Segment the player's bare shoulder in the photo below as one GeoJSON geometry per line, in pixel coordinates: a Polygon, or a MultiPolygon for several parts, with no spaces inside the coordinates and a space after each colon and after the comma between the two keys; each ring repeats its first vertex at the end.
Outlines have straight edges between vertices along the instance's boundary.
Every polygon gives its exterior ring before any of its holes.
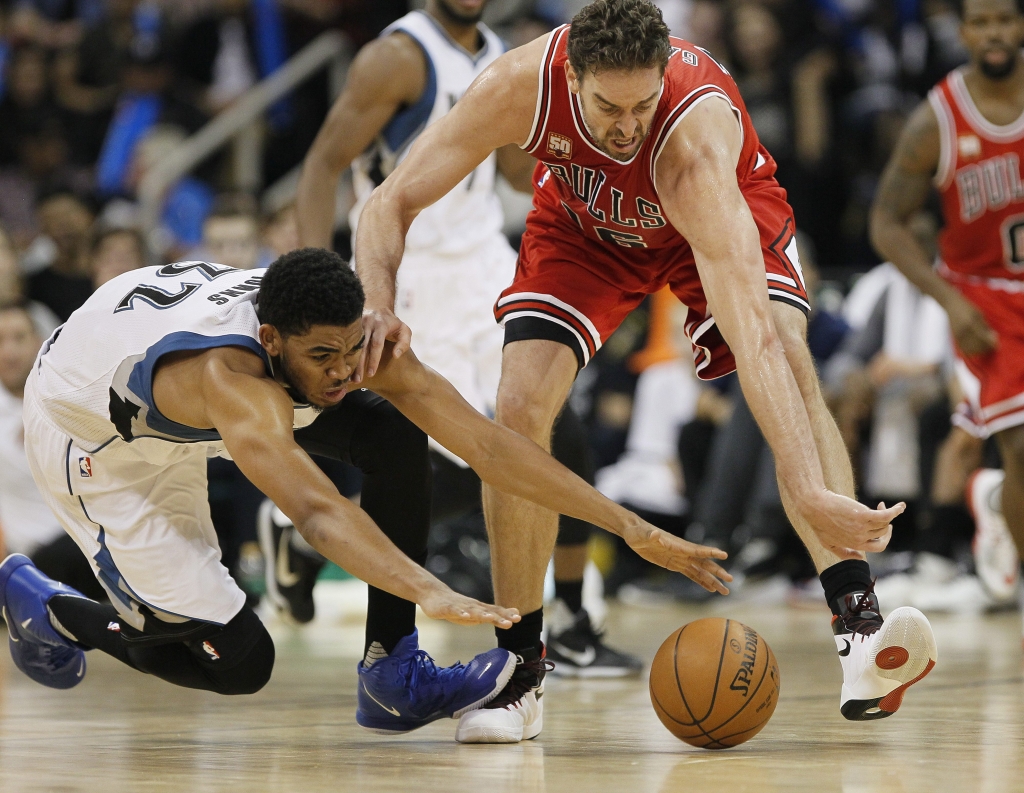
{"type": "Polygon", "coordinates": [[[504,54],[488,67],[473,83],[463,100],[480,100],[495,113],[499,113],[507,119],[523,120],[521,124],[516,124],[516,143],[525,143],[529,134],[536,108],[537,96],[540,90],[540,69],[551,33],[549,33],[504,54]]]}
{"type": "Polygon", "coordinates": [[[396,96],[403,101],[414,102],[422,93],[427,82],[428,64],[422,48],[409,34],[399,30],[370,42],[361,49],[352,64],[349,83],[364,86],[369,90],[383,91],[389,96],[396,96]]]}
{"type": "Polygon", "coordinates": [[[899,169],[908,173],[933,175],[938,167],[940,155],[940,133],[938,120],[928,100],[920,103],[910,116],[897,142],[892,161],[899,169]]]}

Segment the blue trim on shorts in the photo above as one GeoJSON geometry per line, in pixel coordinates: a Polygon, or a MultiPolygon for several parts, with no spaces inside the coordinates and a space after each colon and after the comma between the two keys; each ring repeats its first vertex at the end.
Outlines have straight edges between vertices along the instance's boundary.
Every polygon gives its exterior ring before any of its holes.
{"type": "Polygon", "coordinates": [[[419,99],[413,104],[395,114],[389,121],[381,133],[391,152],[398,154],[422,132],[433,111],[437,92],[437,79],[435,67],[426,47],[412,32],[399,25],[389,32],[401,32],[408,36],[419,46],[425,59],[427,72],[424,90],[419,99]]]}
{"type": "Polygon", "coordinates": [[[155,613],[163,613],[189,620],[220,626],[227,624],[176,613],[149,603],[142,598],[133,590],[117,567],[105,542],[105,528],[90,517],[81,496],[77,496],[79,503],[86,518],[100,529],[97,539],[100,549],[93,558],[98,568],[97,576],[106,587],[109,593],[113,594],[127,609],[131,609],[132,601],[137,604],[144,605],[155,613]],[[127,594],[121,587],[122,582],[127,589],[127,594]]]}
{"type": "Polygon", "coordinates": [[[73,441],[70,437],[66,449],[66,455],[65,466],[66,478],[69,495],[74,495],[71,484],[70,469],[70,453],[73,441]]]}

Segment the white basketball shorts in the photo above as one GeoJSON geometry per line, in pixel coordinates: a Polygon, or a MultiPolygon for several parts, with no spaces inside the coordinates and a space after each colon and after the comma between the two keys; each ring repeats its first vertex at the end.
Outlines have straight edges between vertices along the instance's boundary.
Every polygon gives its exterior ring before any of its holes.
{"type": "Polygon", "coordinates": [[[115,607],[128,623],[141,630],[144,622],[139,606],[145,606],[164,621],[199,620],[221,625],[228,623],[243,607],[246,597],[221,562],[221,552],[211,518],[207,492],[206,455],[198,449],[165,466],[85,452],[47,418],[29,386],[26,392],[24,413],[26,453],[34,480],[56,518],[84,552],[115,607]]]}

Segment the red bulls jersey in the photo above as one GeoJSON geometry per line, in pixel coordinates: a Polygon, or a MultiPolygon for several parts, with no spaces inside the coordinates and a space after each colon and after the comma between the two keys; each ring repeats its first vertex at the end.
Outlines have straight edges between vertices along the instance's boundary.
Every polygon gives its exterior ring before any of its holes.
{"type": "Polygon", "coordinates": [[[1024,181],[1021,174],[1021,161],[1024,156],[1024,114],[1010,125],[998,126],[986,120],[978,110],[970,96],[961,70],[954,70],[930,92],[928,99],[938,121],[940,133],[940,159],[935,182],[941,197],[945,226],[939,237],[939,255],[946,268],[955,274],[990,279],[1024,280],[1024,181]]]}
{"type": "Polygon", "coordinates": [[[524,149],[542,162],[535,174],[535,209],[527,222],[559,225],[569,233],[580,233],[622,253],[624,249],[689,247],[683,237],[670,225],[662,209],[655,180],[655,167],[670,135],[685,116],[704,99],[717,96],[730,103],[742,127],[743,145],[736,172],[742,191],[773,189],[784,201],[785,193],[774,179],[776,163],[761,145],[733,79],[707,52],[683,40],[671,38],[672,49],[657,106],[647,138],[629,161],[619,161],[600,150],[587,130],[578,96],[570,91],[565,73],[569,24],[551,32],[540,68],[540,87],[532,131],[524,149]]]}

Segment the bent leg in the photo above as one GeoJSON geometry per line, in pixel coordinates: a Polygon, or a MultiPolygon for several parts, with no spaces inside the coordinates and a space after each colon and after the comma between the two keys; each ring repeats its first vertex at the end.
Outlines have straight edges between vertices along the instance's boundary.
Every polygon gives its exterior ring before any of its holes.
{"type": "MultiPolygon", "coordinates": [[[[486,485],[483,489],[483,501],[491,545],[492,571],[497,605],[518,608],[523,615],[535,612],[542,607],[544,575],[555,544],[558,525],[557,514],[517,497],[511,496],[486,485]]],[[[572,349],[560,343],[543,339],[513,341],[505,347],[495,417],[496,421],[550,450],[552,427],[566,399],[577,372],[577,359],[572,349]]]]}
{"type": "Polygon", "coordinates": [[[245,607],[225,625],[219,626],[190,620],[180,623],[167,623],[147,614],[143,630],[138,630],[127,624],[112,606],[100,604],[86,598],[58,595],[49,601],[49,608],[60,625],[61,633],[70,634],[84,649],[98,649],[133,668],[179,686],[229,695],[255,693],[269,681],[274,666],[275,652],[273,641],[263,624],[250,608],[245,607]]]}
{"type": "MultiPolygon", "coordinates": [[[[582,592],[584,572],[588,559],[588,546],[592,525],[578,519],[560,514],[554,558],[554,568],[556,596],[564,600],[574,614],[582,608],[582,592]]],[[[587,444],[586,431],[577,415],[568,406],[560,415],[554,426],[552,441],[552,455],[562,464],[592,485],[594,481],[593,465],[587,444]]]]}
{"type": "Polygon", "coordinates": [[[1002,457],[1005,476],[1002,493],[1002,512],[1020,554],[1024,558],[1024,426],[1017,426],[999,432],[996,437],[1002,457]]]}
{"type": "MultiPolygon", "coordinates": [[[[772,305],[774,321],[805,405],[821,463],[825,485],[831,491],[855,499],[854,477],[847,450],[835,421],[827,407],[820,389],[819,379],[806,340],[807,320],[803,312],[791,305],[773,300],[772,305]]],[[[784,482],[779,480],[780,494],[788,517],[807,548],[819,572],[842,560],[823,546],[812,528],[797,512],[793,499],[784,482]]]]}

